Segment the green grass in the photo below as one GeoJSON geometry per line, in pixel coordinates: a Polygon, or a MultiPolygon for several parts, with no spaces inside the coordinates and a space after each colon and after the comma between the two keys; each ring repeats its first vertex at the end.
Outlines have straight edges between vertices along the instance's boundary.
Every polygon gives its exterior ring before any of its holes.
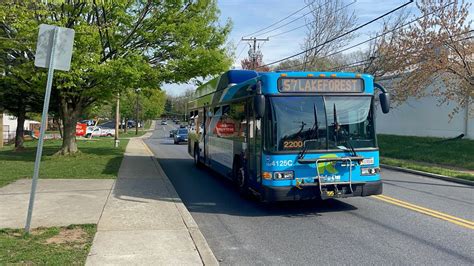
{"type": "Polygon", "coordinates": [[[130,129],[129,128],[125,134],[123,131],[119,132],[119,137],[120,139],[124,138],[139,137],[145,134],[147,132],[144,130],[139,129],[138,134],[138,135],[135,134],[136,132],[134,128],[130,129]]]}
{"type": "Polygon", "coordinates": [[[378,142],[380,149],[380,155],[385,157],[417,161],[462,168],[470,170],[474,170],[474,140],[447,140],[439,138],[427,137],[397,136],[391,135],[378,135],[378,142]]]}
{"type": "MultiPolygon", "coordinates": [[[[40,178],[66,178],[89,179],[99,179],[116,178],[128,140],[121,140],[119,148],[114,148],[114,142],[113,138],[94,138],[91,140],[77,140],[78,146],[80,153],[73,156],[64,156],[54,155],[59,149],[61,145],[61,140],[46,140],[43,151],[40,174],[40,178]]],[[[20,151],[14,151],[12,146],[6,146],[0,150],[0,187],[4,186],[20,178],[31,178],[33,172],[37,141],[29,141],[25,143],[25,149],[20,151]]]]}
{"type": "Polygon", "coordinates": [[[378,135],[378,143],[380,148],[381,162],[386,164],[439,174],[472,180],[474,180],[474,175],[462,171],[474,171],[474,140],[461,139],[457,140],[449,140],[440,138],[428,137],[401,136],[389,135],[378,135]]]}
{"type": "Polygon", "coordinates": [[[421,171],[453,177],[474,181],[474,175],[453,170],[445,168],[425,165],[418,163],[414,163],[409,161],[397,159],[389,158],[381,158],[381,163],[389,165],[395,166],[421,171]]]}
{"type": "Polygon", "coordinates": [[[0,265],[11,264],[16,264],[29,265],[33,264],[50,265],[84,265],[91,246],[96,229],[96,225],[73,225],[66,227],[62,227],[40,228],[32,230],[30,235],[25,235],[23,229],[0,229],[0,265]]]}
{"type": "Polygon", "coordinates": [[[146,120],[148,121],[145,121],[144,125],[144,129],[150,129],[150,128],[152,121],[150,120],[146,120]]]}

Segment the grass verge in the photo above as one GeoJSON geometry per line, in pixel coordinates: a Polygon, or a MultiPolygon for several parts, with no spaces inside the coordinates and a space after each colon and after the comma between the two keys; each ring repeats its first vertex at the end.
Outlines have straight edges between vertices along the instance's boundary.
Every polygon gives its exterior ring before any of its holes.
{"type": "Polygon", "coordinates": [[[387,158],[382,157],[379,161],[383,164],[405,168],[415,170],[421,171],[453,177],[467,180],[474,181],[474,175],[445,168],[430,166],[399,159],[387,158]]]}
{"type": "Polygon", "coordinates": [[[448,140],[440,138],[426,137],[400,136],[388,135],[378,135],[378,143],[380,148],[381,156],[385,157],[418,161],[462,168],[470,170],[474,170],[474,140],[461,139],[457,140],[448,140]]]}
{"type": "Polygon", "coordinates": [[[23,229],[0,229],[0,264],[16,264],[29,265],[33,264],[50,265],[84,265],[91,246],[96,229],[96,225],[89,224],[85,225],[73,225],[66,227],[54,227],[33,229],[30,235],[25,235],[23,229]]]}
{"type": "Polygon", "coordinates": [[[122,132],[119,133],[119,137],[120,139],[125,138],[139,137],[145,134],[146,132],[145,130],[139,129],[138,134],[137,136],[134,128],[131,129],[127,130],[127,132],[126,133],[122,132]]]}
{"type": "Polygon", "coordinates": [[[468,172],[474,171],[474,140],[461,139],[453,140],[430,137],[398,136],[392,135],[378,135],[378,142],[380,149],[381,163],[422,171],[438,174],[470,180],[474,180],[474,175],[468,172]]]}
{"type": "MultiPolygon", "coordinates": [[[[101,179],[116,178],[128,140],[121,140],[119,148],[114,148],[114,142],[113,138],[94,138],[91,140],[82,140],[78,139],[77,142],[80,153],[72,156],[60,156],[55,154],[59,149],[61,145],[61,140],[46,140],[44,146],[40,174],[40,178],[64,178],[87,179],[101,179]]],[[[20,178],[31,178],[33,173],[34,163],[36,152],[37,141],[25,142],[25,149],[20,151],[14,151],[12,146],[6,146],[0,150],[0,187],[4,186],[20,178]]]]}

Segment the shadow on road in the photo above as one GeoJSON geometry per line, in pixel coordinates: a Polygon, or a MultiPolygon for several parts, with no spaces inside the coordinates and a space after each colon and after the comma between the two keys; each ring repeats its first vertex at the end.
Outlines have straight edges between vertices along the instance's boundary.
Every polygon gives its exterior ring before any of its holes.
{"type": "Polygon", "coordinates": [[[353,210],[358,208],[338,200],[318,201],[301,201],[274,203],[260,203],[254,200],[244,199],[239,195],[231,182],[218,174],[206,169],[197,169],[193,164],[192,159],[159,159],[160,164],[171,181],[189,211],[193,212],[226,214],[230,215],[247,216],[282,216],[287,217],[318,216],[322,213],[327,212],[335,212],[353,210]]]}

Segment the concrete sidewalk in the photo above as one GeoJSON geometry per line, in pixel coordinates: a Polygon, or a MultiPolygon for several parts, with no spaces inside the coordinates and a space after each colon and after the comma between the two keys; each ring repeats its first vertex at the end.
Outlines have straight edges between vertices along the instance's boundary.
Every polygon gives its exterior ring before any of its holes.
{"type": "MultiPolygon", "coordinates": [[[[88,265],[120,264],[125,265],[133,264],[188,265],[218,265],[217,261],[192,217],[183,204],[166,175],[153,155],[141,138],[135,138],[130,140],[120,169],[118,178],[107,200],[105,207],[98,224],[98,230],[86,263],[88,265]]],[[[152,133],[147,133],[144,138],[148,137],[152,133]]]]}
{"type": "MultiPolygon", "coordinates": [[[[113,179],[39,179],[32,221],[32,227],[67,226],[71,224],[95,224],[98,222],[104,207],[105,203],[114,183],[113,179]]],[[[25,224],[31,188],[31,179],[21,179],[0,189],[0,228],[23,228],[25,224]]]]}

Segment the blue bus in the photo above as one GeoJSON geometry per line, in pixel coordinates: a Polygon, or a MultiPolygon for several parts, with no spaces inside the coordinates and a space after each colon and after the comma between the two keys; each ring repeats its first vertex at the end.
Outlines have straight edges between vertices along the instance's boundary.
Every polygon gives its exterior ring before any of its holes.
{"type": "Polygon", "coordinates": [[[380,176],[379,157],[375,128],[375,115],[376,101],[380,103],[383,112],[388,113],[390,106],[390,96],[383,87],[375,83],[371,75],[352,73],[324,72],[268,72],[262,73],[249,70],[231,70],[197,88],[193,98],[188,104],[189,116],[191,121],[195,126],[194,132],[189,135],[188,151],[197,167],[206,166],[229,178],[234,181],[240,193],[245,195],[252,194],[267,202],[294,200],[339,198],[344,197],[377,195],[382,193],[382,184],[380,176]],[[374,98],[378,94],[379,101],[374,98]]]}

